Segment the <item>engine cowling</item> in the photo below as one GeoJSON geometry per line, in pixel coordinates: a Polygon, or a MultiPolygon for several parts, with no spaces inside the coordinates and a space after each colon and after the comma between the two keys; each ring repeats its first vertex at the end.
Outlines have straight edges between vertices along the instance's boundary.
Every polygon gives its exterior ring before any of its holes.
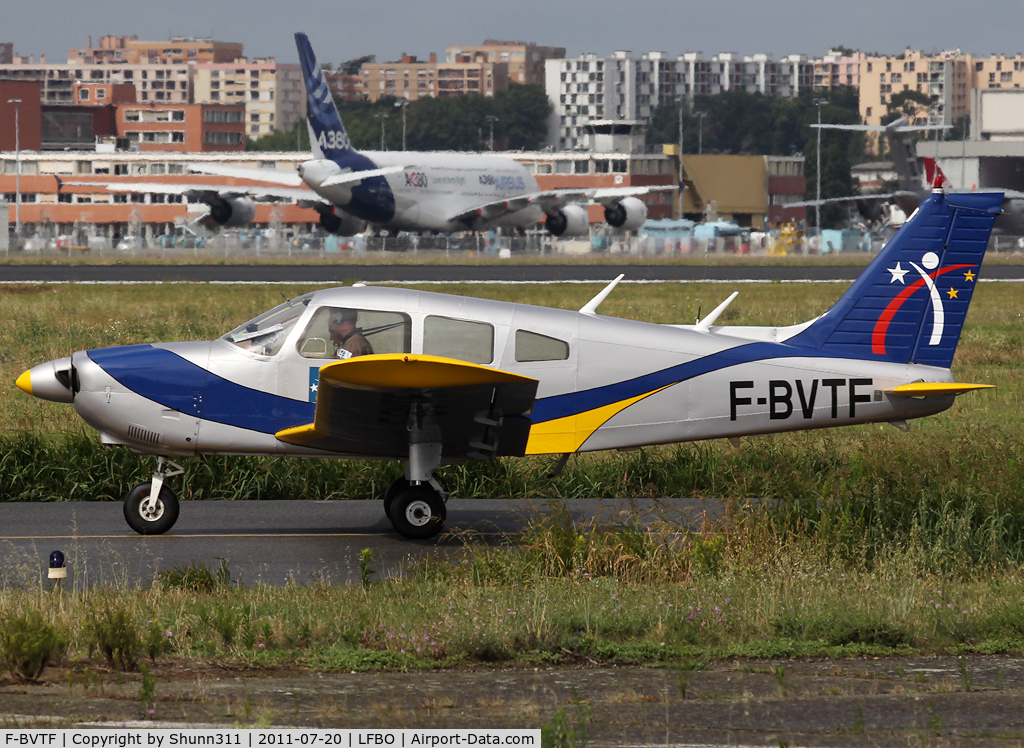
{"type": "Polygon", "coordinates": [[[210,218],[220,226],[229,227],[246,226],[254,220],[256,203],[254,199],[247,197],[237,197],[225,198],[217,196],[209,201],[210,209],[210,218]]]}
{"type": "Polygon", "coordinates": [[[319,225],[326,231],[337,236],[349,237],[362,232],[366,227],[366,222],[343,211],[335,209],[327,209],[320,212],[319,225]]]}
{"type": "Polygon", "coordinates": [[[605,207],[605,218],[607,223],[615,228],[630,231],[637,230],[647,218],[647,204],[635,197],[625,197],[616,204],[605,207]]]}
{"type": "Polygon", "coordinates": [[[548,213],[546,219],[546,226],[550,234],[558,237],[567,236],[583,236],[589,234],[589,220],[586,208],[578,205],[568,205],[563,208],[557,209],[552,213],[548,213]]]}

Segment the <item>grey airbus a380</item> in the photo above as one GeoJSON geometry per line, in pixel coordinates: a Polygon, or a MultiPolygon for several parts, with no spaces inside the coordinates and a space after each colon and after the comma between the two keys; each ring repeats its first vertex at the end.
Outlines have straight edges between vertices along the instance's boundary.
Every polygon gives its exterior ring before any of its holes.
{"type": "MultiPolygon", "coordinates": [[[[201,220],[230,227],[251,223],[255,214],[255,198],[278,198],[296,202],[319,212],[321,227],[333,234],[349,236],[368,230],[453,232],[527,228],[541,221],[551,234],[562,237],[589,235],[588,203],[601,205],[608,225],[626,231],[638,229],[647,218],[647,204],[639,198],[654,192],[677,190],[676,185],[664,185],[542,190],[523,164],[501,155],[479,153],[404,151],[358,151],[352,146],[326,81],[305,33],[295,35],[307,96],[307,119],[313,158],[300,164],[296,172],[208,163],[190,163],[191,171],[272,183],[279,187],[254,187],[145,183],[108,185],[110,191],[175,193],[210,206],[201,220]]],[[[95,184],[68,180],[66,184],[95,184]]]]}

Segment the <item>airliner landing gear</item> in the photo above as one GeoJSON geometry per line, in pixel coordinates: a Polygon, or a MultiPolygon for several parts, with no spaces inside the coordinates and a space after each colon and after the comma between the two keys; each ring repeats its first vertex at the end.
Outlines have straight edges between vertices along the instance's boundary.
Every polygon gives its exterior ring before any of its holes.
{"type": "Polygon", "coordinates": [[[392,482],[385,492],[384,501],[385,511],[395,530],[404,537],[412,539],[425,539],[435,536],[443,528],[446,517],[445,500],[449,492],[433,475],[433,471],[440,463],[442,445],[438,443],[415,443],[410,445],[410,457],[406,464],[406,476],[392,482]]]}
{"type": "Polygon", "coordinates": [[[179,465],[159,456],[157,468],[151,480],[135,486],[124,498],[124,516],[129,526],[136,532],[143,535],[152,535],[163,534],[172,528],[178,518],[179,510],[178,498],[172,489],[164,484],[166,478],[182,474],[185,470],[179,465]],[[166,465],[171,465],[175,470],[168,471],[166,465]]]}

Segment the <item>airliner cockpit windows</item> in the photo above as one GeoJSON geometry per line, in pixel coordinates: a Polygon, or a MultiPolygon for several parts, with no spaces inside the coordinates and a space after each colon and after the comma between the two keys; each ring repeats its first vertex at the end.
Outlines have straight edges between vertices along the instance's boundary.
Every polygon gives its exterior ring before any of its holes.
{"type": "Polygon", "coordinates": [[[488,364],[493,361],[494,329],[492,325],[486,323],[456,319],[438,316],[427,316],[424,322],[423,354],[441,356],[479,364],[488,364]]]}
{"type": "Polygon", "coordinates": [[[515,338],[515,361],[520,362],[529,362],[567,360],[569,356],[569,345],[564,341],[537,333],[524,330],[517,330],[515,338]]]}
{"type": "Polygon", "coordinates": [[[316,310],[296,345],[299,352],[304,358],[325,359],[348,358],[361,355],[397,353],[409,353],[411,349],[411,318],[402,313],[338,307],[323,307],[316,310]]]}
{"type": "Polygon", "coordinates": [[[272,356],[279,352],[285,341],[298,320],[305,311],[314,293],[309,293],[290,300],[255,318],[225,335],[223,339],[251,352],[263,355],[272,356]]]}

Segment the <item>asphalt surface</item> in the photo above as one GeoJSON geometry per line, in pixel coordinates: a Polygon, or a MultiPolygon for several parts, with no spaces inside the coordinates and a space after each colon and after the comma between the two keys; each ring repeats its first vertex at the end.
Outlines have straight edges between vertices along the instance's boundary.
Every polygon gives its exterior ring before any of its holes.
{"type": "MultiPolygon", "coordinates": [[[[428,541],[408,541],[395,533],[379,501],[216,501],[182,502],[179,520],[169,533],[159,536],[138,536],[126,526],[121,502],[0,503],[0,582],[33,583],[44,575],[50,553],[58,549],[66,555],[69,577],[66,586],[126,582],[130,585],[149,583],[158,570],[199,562],[218,567],[220,558],[227,559],[234,579],[247,583],[306,583],[312,580],[356,581],[360,551],[368,547],[373,553],[375,571],[384,576],[399,574],[413,561],[428,556],[451,559],[463,552],[467,532],[491,543],[503,542],[506,534],[516,531],[533,511],[546,511],[550,504],[520,500],[452,499],[447,504],[446,532],[428,541]]],[[[616,518],[621,511],[638,512],[647,519],[660,514],[696,530],[705,511],[714,519],[725,506],[717,500],[677,499],[664,501],[572,500],[563,502],[577,518],[616,518]]]]}
{"type": "MultiPolygon", "coordinates": [[[[609,281],[621,273],[630,281],[841,281],[856,279],[864,270],[864,266],[655,265],[334,265],[0,265],[0,283],[65,282],[125,283],[166,282],[315,283],[324,284],[361,282],[508,282],[609,281]]],[[[1024,265],[994,265],[983,267],[983,278],[990,280],[1024,280],[1024,265]]]]}

